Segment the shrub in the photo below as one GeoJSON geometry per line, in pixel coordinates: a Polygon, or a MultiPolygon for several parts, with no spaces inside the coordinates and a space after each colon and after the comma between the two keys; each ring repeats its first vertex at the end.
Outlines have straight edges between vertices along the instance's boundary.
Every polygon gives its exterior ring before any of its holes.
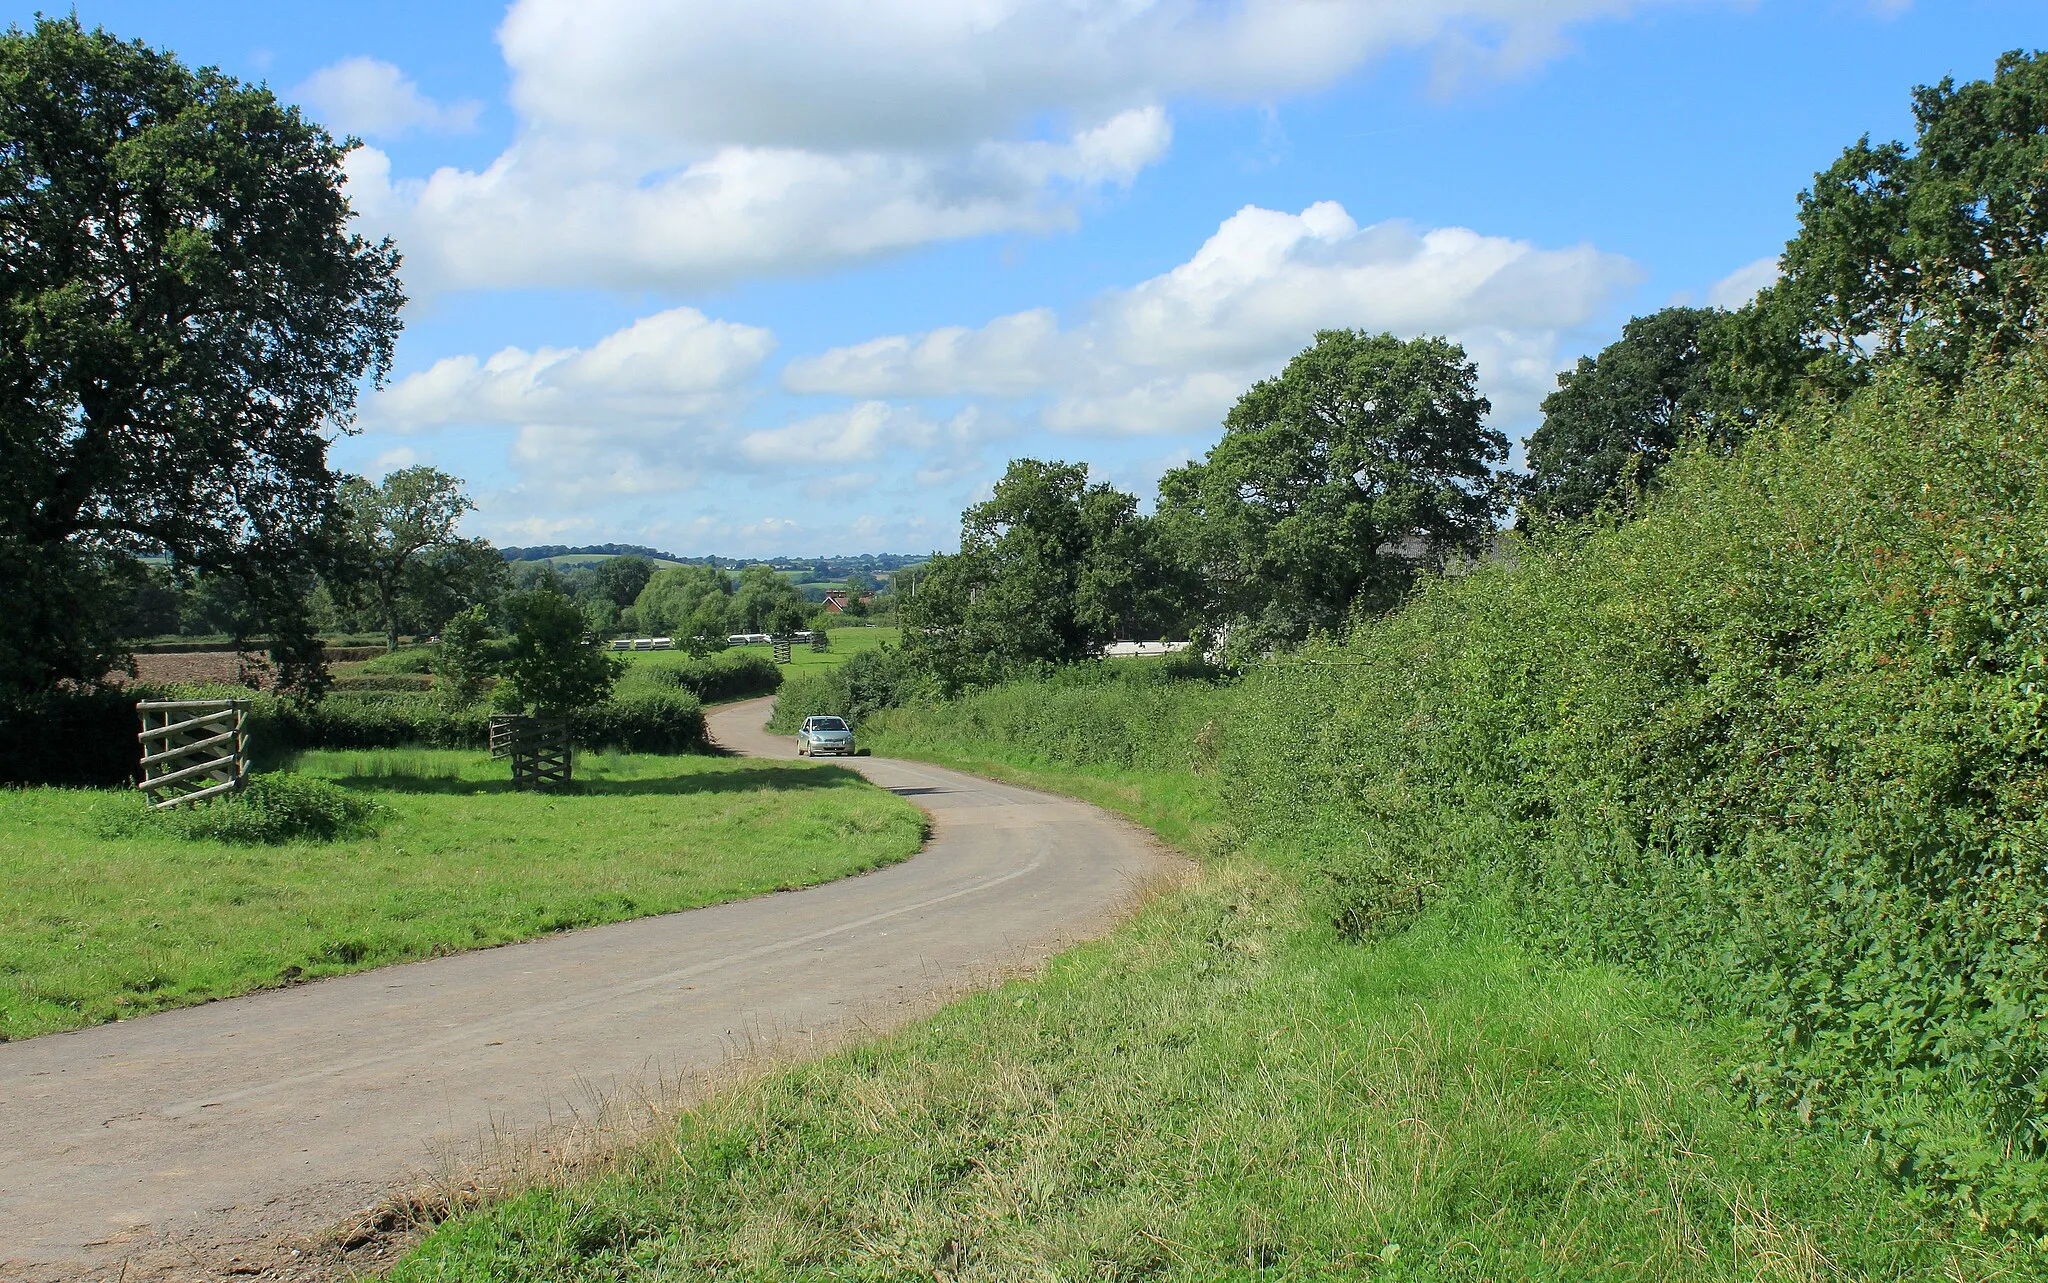
{"type": "Polygon", "coordinates": [[[444,700],[454,707],[465,707],[481,699],[497,666],[489,651],[488,619],[485,607],[477,605],[457,613],[447,621],[434,656],[434,670],[442,685],[444,700]]]}
{"type": "Polygon", "coordinates": [[[571,718],[572,736],[578,744],[591,748],[616,748],[626,752],[683,753],[710,751],[701,703],[689,692],[657,688],[623,691],[616,699],[575,711],[571,718]]]}
{"type": "Polygon", "coordinates": [[[881,709],[899,706],[936,693],[936,685],[931,676],[915,666],[901,650],[886,646],[852,655],[845,664],[786,678],[767,727],[777,733],[793,733],[804,717],[816,714],[840,715],[856,725],[881,709]]]}
{"type": "Polygon", "coordinates": [[[152,810],[139,792],[110,802],[102,814],[102,831],[109,836],[129,836],[160,830],[188,840],[249,844],[278,844],[294,841],[330,841],[373,834],[382,810],[375,802],[325,780],[282,772],[253,775],[238,793],[165,810],[152,810]]]}
{"type": "Polygon", "coordinates": [[[1397,615],[1247,674],[1228,760],[1241,826],[1312,860],[1350,900],[1342,915],[1361,928],[1385,919],[1390,892],[1501,896],[1551,948],[1659,973],[1701,1009],[1742,1015],[1756,1031],[1756,1062],[1741,1078],[1753,1098],[1808,1119],[1835,1118],[1884,1142],[1897,1172],[1950,1197],[1985,1225],[2048,1229],[2048,1046],[2038,1032],[2048,1013],[2048,820],[2048,381],[2030,364],[1982,378],[1956,398],[1893,377],[1842,407],[1764,432],[1731,458],[1690,453],[1666,472],[1667,492],[1629,525],[1550,532],[1516,546],[1510,560],[1430,585],[1397,615]]]}

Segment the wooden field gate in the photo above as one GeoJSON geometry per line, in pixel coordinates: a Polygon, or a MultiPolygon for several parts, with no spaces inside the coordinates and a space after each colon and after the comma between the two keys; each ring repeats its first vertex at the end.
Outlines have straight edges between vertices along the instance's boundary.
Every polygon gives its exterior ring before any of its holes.
{"type": "Polygon", "coordinates": [[[792,639],[787,635],[777,635],[772,639],[773,657],[774,662],[778,664],[788,664],[792,662],[792,639]]]}
{"type": "Polygon", "coordinates": [[[143,777],[138,786],[149,798],[153,808],[163,809],[227,794],[241,788],[248,778],[247,720],[250,701],[242,700],[138,701],[143,777]]]}
{"type": "Polygon", "coordinates": [[[817,627],[810,631],[810,649],[814,652],[828,652],[830,648],[830,639],[829,634],[823,627],[817,627]]]}
{"type": "Polygon", "coordinates": [[[510,758],[514,790],[553,790],[565,787],[572,781],[573,757],[569,722],[564,719],[519,716],[492,719],[494,751],[498,736],[498,722],[504,721],[505,756],[510,758]]]}

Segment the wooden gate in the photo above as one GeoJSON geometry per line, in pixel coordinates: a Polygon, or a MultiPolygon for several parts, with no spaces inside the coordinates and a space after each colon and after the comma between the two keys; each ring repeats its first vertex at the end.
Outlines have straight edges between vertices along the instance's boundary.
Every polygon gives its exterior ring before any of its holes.
{"type": "Polygon", "coordinates": [[[226,794],[242,787],[248,776],[246,725],[249,702],[244,700],[138,701],[143,778],[139,786],[158,810],[226,794]]]}
{"type": "Polygon", "coordinates": [[[527,719],[514,715],[494,714],[488,718],[488,744],[490,757],[495,760],[507,758],[511,752],[513,723],[527,719]]]}
{"type": "Polygon", "coordinates": [[[774,662],[778,664],[789,664],[792,660],[792,642],[790,637],[786,635],[776,635],[772,640],[774,662]]]}
{"type": "Polygon", "coordinates": [[[569,723],[565,720],[521,716],[507,718],[507,745],[515,790],[553,790],[566,787],[572,780],[573,761],[569,723]]]}
{"type": "Polygon", "coordinates": [[[812,652],[827,652],[830,648],[830,640],[829,633],[822,627],[817,627],[811,630],[809,640],[812,652]]]}

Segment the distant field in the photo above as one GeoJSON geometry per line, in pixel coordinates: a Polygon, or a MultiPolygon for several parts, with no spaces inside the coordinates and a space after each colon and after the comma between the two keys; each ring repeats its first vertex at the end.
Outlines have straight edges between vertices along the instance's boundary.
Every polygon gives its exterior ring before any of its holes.
{"type": "Polygon", "coordinates": [[[907,858],[921,845],[925,820],[913,806],[838,768],[719,758],[579,754],[576,792],[559,797],[511,792],[505,766],[472,751],[394,750],[305,753],[294,765],[382,802],[387,814],[377,837],[250,847],[161,835],[99,837],[105,811],[129,800],[120,791],[35,788],[0,792],[0,1038],[22,1038],[340,973],[824,882],[907,858]]]}

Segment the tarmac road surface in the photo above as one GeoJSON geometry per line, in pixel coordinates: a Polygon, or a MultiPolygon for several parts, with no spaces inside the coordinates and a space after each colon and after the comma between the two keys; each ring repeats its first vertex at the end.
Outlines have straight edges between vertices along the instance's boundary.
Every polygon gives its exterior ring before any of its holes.
{"type": "MultiPolygon", "coordinates": [[[[350,1271],[328,1231],[396,1193],[438,1175],[487,1137],[530,1138],[589,1112],[591,1101],[730,1070],[736,1055],[799,1055],[907,1021],[977,983],[1105,930],[1178,861],[1136,828],[1087,805],[920,764],[862,757],[843,763],[929,811],[935,831],[924,852],[900,865],[812,888],[378,970],[0,1046],[0,1279],[313,1278],[350,1271]]],[[[754,700],[711,711],[713,737],[734,752],[791,758],[793,741],[760,730],[772,701],[754,700]]]]}

